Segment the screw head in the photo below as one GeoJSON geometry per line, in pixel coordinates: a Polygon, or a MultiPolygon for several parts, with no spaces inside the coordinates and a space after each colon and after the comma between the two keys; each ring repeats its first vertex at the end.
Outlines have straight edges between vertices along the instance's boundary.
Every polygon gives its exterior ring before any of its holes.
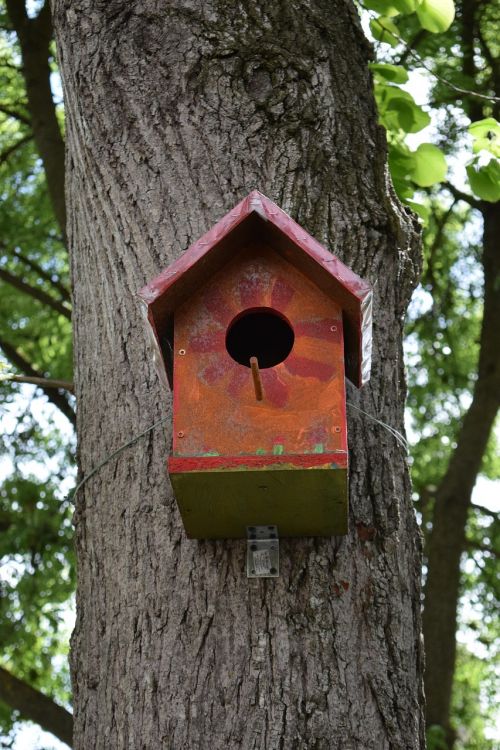
{"type": "Polygon", "coordinates": [[[179,431],[178,430],[177,435],[179,438],[183,438],[185,434],[183,431],[179,431]]]}
{"type": "Polygon", "coordinates": [[[180,356],[184,356],[186,354],[186,350],[184,349],[180,349],[178,352],[178,353],[180,356]]]}
{"type": "Polygon", "coordinates": [[[330,327],[330,331],[332,332],[336,332],[337,330],[337,326],[334,325],[330,327]]]}

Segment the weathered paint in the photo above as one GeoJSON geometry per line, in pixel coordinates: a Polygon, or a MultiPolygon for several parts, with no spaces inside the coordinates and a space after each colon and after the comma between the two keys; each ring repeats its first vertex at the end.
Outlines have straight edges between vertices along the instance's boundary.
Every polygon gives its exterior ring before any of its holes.
{"type": "MultiPolygon", "coordinates": [[[[140,293],[174,392],[173,456],[169,459],[169,471],[188,536],[196,538],[244,537],[246,525],[277,524],[281,536],[344,534],[347,530],[347,437],[345,403],[345,373],[358,387],[368,380],[371,351],[371,293],[369,285],[328,252],[267,198],[255,191],[140,293]],[[294,333],[293,348],[283,360],[271,368],[254,361],[254,371],[233,360],[226,348],[227,331],[244,312],[270,310],[287,321],[294,333]]],[[[237,360],[244,356],[233,351],[237,360]]]]}
{"type": "Polygon", "coordinates": [[[347,451],[342,326],[342,313],[338,305],[268,246],[254,245],[240,251],[239,255],[176,311],[174,329],[174,411],[173,452],[175,456],[198,456],[215,450],[220,456],[251,455],[259,448],[272,455],[278,445],[285,454],[310,454],[321,441],[325,452],[347,451]],[[287,320],[295,334],[294,346],[287,358],[276,366],[259,370],[264,398],[257,402],[250,368],[235,362],[226,350],[225,335],[232,322],[244,309],[273,309],[287,320]],[[289,289],[288,295],[274,295],[283,302],[272,307],[273,289],[289,289]]]}
{"type": "Polygon", "coordinates": [[[191,538],[208,539],[233,538],[245,538],[247,526],[276,524],[280,537],[341,535],[347,533],[347,469],[333,469],[329,466],[324,468],[306,469],[295,468],[291,469],[281,468],[261,469],[196,471],[181,473],[171,472],[170,476],[187,535],[191,538]]]}
{"type": "Polygon", "coordinates": [[[283,470],[297,468],[308,469],[321,468],[325,469],[332,468],[347,468],[348,458],[346,451],[339,451],[331,453],[316,453],[293,455],[274,455],[264,455],[256,450],[256,455],[234,456],[220,456],[209,454],[193,457],[181,457],[173,456],[168,459],[168,468],[170,473],[186,473],[192,471],[206,471],[230,469],[246,470],[250,468],[254,470],[274,468],[283,470]]]}
{"type": "Polygon", "coordinates": [[[174,327],[174,409],[173,454],[169,461],[169,471],[188,536],[195,538],[244,537],[246,525],[277,524],[281,535],[327,535],[347,533],[347,445],[343,351],[343,322],[340,307],[269,246],[253,244],[244,249],[176,311],[174,327]],[[226,350],[226,331],[244,310],[271,309],[287,320],[296,335],[290,354],[278,365],[260,370],[263,394],[262,402],[256,399],[251,369],[234,361],[226,350]]]}
{"type": "MultiPolygon", "coordinates": [[[[160,345],[171,338],[171,319],[174,311],[239,252],[250,240],[272,245],[275,251],[297,268],[342,308],[345,321],[345,356],[346,375],[360,388],[369,378],[371,351],[372,294],[370,285],[347,267],[306,232],[273,202],[257,191],[253,191],[186,251],[182,256],[139,292],[139,296],[147,305],[149,321],[160,345]]],[[[272,305],[282,304],[289,292],[285,286],[275,287],[272,305]]],[[[170,380],[172,374],[167,370],[170,380]]]]}

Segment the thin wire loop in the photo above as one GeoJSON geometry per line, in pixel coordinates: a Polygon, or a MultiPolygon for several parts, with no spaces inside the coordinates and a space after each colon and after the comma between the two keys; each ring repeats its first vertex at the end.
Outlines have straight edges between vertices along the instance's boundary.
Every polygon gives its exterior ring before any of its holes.
{"type": "Polygon", "coordinates": [[[85,476],[82,479],[70,495],[71,501],[75,498],[77,493],[86,482],[110,461],[117,456],[127,448],[134,444],[148,433],[168,420],[168,417],[164,417],[151,425],[146,429],[137,435],[129,441],[121,446],[109,455],[95,467],[85,476]]]}
{"type": "MultiPolygon", "coordinates": [[[[83,487],[85,483],[97,473],[108,463],[129,447],[133,445],[150,432],[168,420],[168,417],[163,417],[135,436],[130,440],[111,453],[85,476],[81,480],[69,496],[71,500],[74,500],[79,490],[83,487]]],[[[394,428],[375,417],[347,400],[347,405],[353,408],[384,428],[389,432],[404,449],[408,453],[408,443],[404,436],[394,428]]]]}
{"type": "Polygon", "coordinates": [[[404,436],[398,431],[396,429],[373,416],[351,402],[347,401],[347,405],[355,409],[360,412],[367,417],[387,430],[405,450],[407,453],[409,450],[409,446],[408,442],[404,436]]]}
{"type": "MultiPolygon", "coordinates": [[[[500,97],[492,95],[483,94],[469,89],[465,89],[458,86],[449,81],[433,70],[427,64],[422,57],[416,50],[409,48],[407,53],[418,61],[423,68],[432,76],[446,86],[458,93],[474,97],[491,102],[500,102],[500,97]]],[[[387,31],[381,24],[378,17],[369,12],[369,9],[360,2],[360,6],[367,12],[371,19],[377,23],[383,31],[387,31]]],[[[408,46],[408,42],[404,38],[392,31],[388,31],[388,34],[408,46]]]]}

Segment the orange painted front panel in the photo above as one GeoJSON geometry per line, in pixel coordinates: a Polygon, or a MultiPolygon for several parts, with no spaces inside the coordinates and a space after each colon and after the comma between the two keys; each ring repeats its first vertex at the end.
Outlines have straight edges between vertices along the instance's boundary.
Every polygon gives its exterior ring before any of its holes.
{"type": "Polygon", "coordinates": [[[341,309],[302,274],[269,247],[257,246],[240,251],[237,258],[215,275],[174,314],[174,456],[215,456],[303,454],[347,451],[342,319],[341,309]],[[292,350],[283,362],[261,371],[264,399],[257,402],[250,368],[235,362],[226,350],[226,333],[232,322],[242,311],[269,307],[285,318],[294,330],[295,338],[292,350]]]}

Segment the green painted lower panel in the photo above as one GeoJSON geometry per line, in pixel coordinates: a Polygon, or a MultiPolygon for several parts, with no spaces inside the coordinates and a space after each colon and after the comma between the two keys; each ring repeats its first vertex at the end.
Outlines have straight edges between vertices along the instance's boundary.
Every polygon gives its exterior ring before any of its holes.
{"type": "Polygon", "coordinates": [[[259,525],[277,525],[280,537],[329,536],[346,534],[348,509],[347,470],[328,467],[242,470],[171,472],[170,476],[187,535],[191,538],[205,539],[246,538],[246,526],[259,525]]]}

